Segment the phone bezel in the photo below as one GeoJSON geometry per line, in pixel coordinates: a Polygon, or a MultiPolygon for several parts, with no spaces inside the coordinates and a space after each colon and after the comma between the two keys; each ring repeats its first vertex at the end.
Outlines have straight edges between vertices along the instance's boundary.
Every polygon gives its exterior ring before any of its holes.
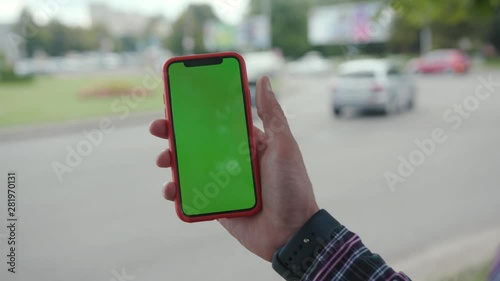
{"type": "Polygon", "coordinates": [[[262,206],[260,179],[255,138],[254,138],[250,91],[249,88],[246,67],[243,57],[239,54],[234,52],[223,52],[223,53],[183,56],[171,58],[163,65],[163,76],[165,88],[164,100],[165,106],[165,117],[169,122],[173,119],[171,103],[169,78],[168,71],[169,67],[176,63],[188,63],[193,65],[187,67],[198,67],[197,63],[209,62],[213,65],[220,61],[221,64],[224,58],[234,58],[239,62],[240,77],[242,85],[242,93],[244,96],[244,106],[249,144],[252,171],[254,186],[255,202],[254,206],[248,209],[193,215],[188,215],[183,212],[179,183],[179,172],[177,164],[177,159],[174,126],[172,121],[168,127],[168,131],[171,157],[171,168],[173,181],[177,189],[175,200],[176,212],[179,218],[186,222],[195,222],[212,220],[220,218],[229,218],[254,215],[259,212],[262,206]]]}

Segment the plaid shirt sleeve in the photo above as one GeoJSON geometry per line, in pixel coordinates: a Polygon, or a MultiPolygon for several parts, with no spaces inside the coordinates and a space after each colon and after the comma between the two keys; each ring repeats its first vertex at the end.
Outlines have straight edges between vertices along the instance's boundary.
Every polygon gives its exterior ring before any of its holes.
{"type": "Polygon", "coordinates": [[[388,281],[411,280],[403,273],[398,273],[388,266],[380,256],[369,251],[363,244],[359,236],[351,232],[346,228],[342,226],[333,238],[317,256],[315,260],[304,275],[301,281],[316,281],[345,280],[354,281],[358,280],[369,281],[377,281],[381,280],[388,281]]]}
{"type": "Polygon", "coordinates": [[[488,281],[500,281],[500,248],[497,256],[494,262],[489,276],[488,281]]]}

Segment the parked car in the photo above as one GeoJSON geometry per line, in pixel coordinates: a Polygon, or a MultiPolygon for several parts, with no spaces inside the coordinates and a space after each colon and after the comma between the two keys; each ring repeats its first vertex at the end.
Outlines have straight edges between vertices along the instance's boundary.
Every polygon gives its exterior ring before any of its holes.
{"type": "Polygon", "coordinates": [[[335,116],[340,116],[344,108],[352,108],[360,110],[372,110],[379,111],[385,114],[389,114],[397,112],[403,109],[412,109],[415,103],[416,87],[413,81],[412,77],[403,72],[395,65],[385,60],[371,59],[364,59],[347,62],[338,66],[338,75],[334,81],[333,90],[333,102],[332,106],[335,116]]]}
{"type": "Polygon", "coordinates": [[[245,53],[243,56],[245,60],[249,85],[251,96],[252,106],[256,107],[255,106],[255,102],[256,88],[258,78],[265,75],[270,77],[275,78],[279,77],[282,70],[285,64],[285,60],[282,54],[278,49],[273,50],[254,52],[245,53]]]}
{"type": "Polygon", "coordinates": [[[257,82],[252,80],[249,81],[249,86],[251,97],[251,105],[254,107],[256,107],[256,96],[257,82]]]}
{"type": "Polygon", "coordinates": [[[412,64],[413,71],[417,73],[442,73],[444,72],[449,73],[464,74],[468,72],[471,66],[471,61],[469,57],[460,50],[452,49],[441,49],[432,51],[415,60],[412,64]]]}
{"type": "Polygon", "coordinates": [[[271,77],[278,76],[285,64],[285,60],[282,54],[279,50],[271,50],[267,51],[251,52],[243,54],[245,60],[247,71],[248,81],[257,81],[258,77],[265,75],[271,77]]]}

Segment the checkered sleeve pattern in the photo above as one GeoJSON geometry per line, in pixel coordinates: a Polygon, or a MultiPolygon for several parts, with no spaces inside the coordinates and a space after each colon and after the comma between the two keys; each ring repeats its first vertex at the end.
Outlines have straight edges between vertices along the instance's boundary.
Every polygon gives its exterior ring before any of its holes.
{"type": "Polygon", "coordinates": [[[488,281],[500,281],[500,250],[499,248],[498,254],[495,260],[494,260],[493,264],[489,277],[488,281]]]}
{"type": "Polygon", "coordinates": [[[342,226],[333,238],[318,255],[312,264],[302,278],[302,281],[331,281],[335,280],[364,281],[407,281],[411,279],[403,273],[398,273],[388,266],[380,256],[371,252],[363,244],[359,236],[351,232],[346,228],[342,226]]]}

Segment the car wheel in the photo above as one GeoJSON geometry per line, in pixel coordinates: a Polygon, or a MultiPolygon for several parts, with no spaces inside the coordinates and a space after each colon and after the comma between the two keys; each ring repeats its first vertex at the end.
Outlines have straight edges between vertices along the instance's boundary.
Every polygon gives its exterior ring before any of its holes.
{"type": "Polygon", "coordinates": [[[415,105],[415,91],[416,93],[415,89],[412,89],[411,92],[410,97],[406,106],[407,111],[408,110],[410,110],[414,109],[415,105]]]}
{"type": "Polygon", "coordinates": [[[398,102],[396,98],[392,98],[385,106],[385,107],[382,111],[383,114],[385,115],[389,115],[397,113],[399,110],[398,102]]]}
{"type": "Polygon", "coordinates": [[[406,108],[408,109],[406,110],[410,110],[414,109],[414,99],[415,98],[411,97],[408,102],[406,108]]]}
{"type": "Polygon", "coordinates": [[[333,114],[334,112],[335,117],[340,117],[342,115],[342,111],[340,107],[337,108],[337,107],[333,109],[333,114]]]}

